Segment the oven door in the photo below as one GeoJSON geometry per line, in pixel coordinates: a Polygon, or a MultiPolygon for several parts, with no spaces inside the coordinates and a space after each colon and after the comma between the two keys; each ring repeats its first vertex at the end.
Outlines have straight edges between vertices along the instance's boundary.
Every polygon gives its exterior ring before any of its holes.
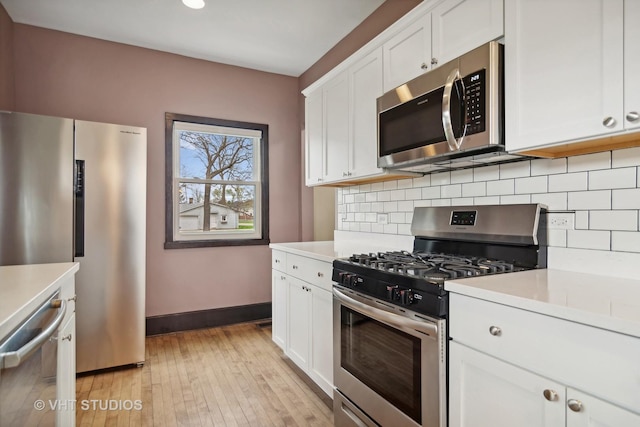
{"type": "Polygon", "coordinates": [[[334,336],[334,380],[336,389],[334,399],[335,426],[380,425],[446,427],[446,320],[429,318],[382,302],[334,284],[334,336]]]}

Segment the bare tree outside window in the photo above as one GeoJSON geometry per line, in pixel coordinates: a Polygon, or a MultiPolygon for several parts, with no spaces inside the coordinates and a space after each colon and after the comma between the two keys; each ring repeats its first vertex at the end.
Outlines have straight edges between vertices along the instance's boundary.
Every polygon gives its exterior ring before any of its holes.
{"type": "Polygon", "coordinates": [[[267,213],[266,152],[268,126],[248,123],[166,114],[167,153],[171,158],[171,165],[167,160],[167,170],[171,172],[171,180],[167,179],[167,240],[164,247],[181,247],[208,246],[224,244],[264,244],[267,225],[265,221],[267,213]],[[185,242],[199,242],[196,246],[185,242]]]}

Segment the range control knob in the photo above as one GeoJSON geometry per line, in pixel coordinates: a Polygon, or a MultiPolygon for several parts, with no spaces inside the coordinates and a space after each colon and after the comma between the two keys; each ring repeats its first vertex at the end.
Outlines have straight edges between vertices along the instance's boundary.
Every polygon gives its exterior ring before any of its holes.
{"type": "Polygon", "coordinates": [[[352,287],[356,287],[361,284],[362,284],[364,280],[360,277],[354,274],[350,276],[350,283],[349,283],[352,287]]]}
{"type": "Polygon", "coordinates": [[[340,272],[339,275],[340,283],[346,285],[348,285],[350,282],[350,278],[354,275],[344,272],[340,272]]]}
{"type": "Polygon", "coordinates": [[[387,294],[387,298],[391,301],[399,299],[399,287],[396,285],[387,285],[386,288],[387,294]]]}
{"type": "Polygon", "coordinates": [[[410,289],[403,289],[401,290],[400,291],[400,301],[402,305],[410,305],[414,302],[414,298],[413,291],[410,289]]]}

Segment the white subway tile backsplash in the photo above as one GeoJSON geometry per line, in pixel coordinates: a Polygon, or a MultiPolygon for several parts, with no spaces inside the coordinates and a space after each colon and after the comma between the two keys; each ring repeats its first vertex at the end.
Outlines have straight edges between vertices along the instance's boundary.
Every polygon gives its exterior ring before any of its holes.
{"type": "Polygon", "coordinates": [[[495,195],[501,195],[514,194],[515,190],[515,185],[513,179],[509,179],[505,180],[495,181],[490,181],[486,183],[486,195],[490,196],[495,195]]]}
{"type": "Polygon", "coordinates": [[[445,185],[441,187],[441,197],[446,198],[450,198],[461,197],[462,193],[461,186],[461,184],[456,184],[452,185],[445,185]]]}
{"type": "Polygon", "coordinates": [[[462,197],[480,197],[486,195],[486,182],[475,182],[473,183],[468,183],[462,184],[462,197]]]}
{"type": "Polygon", "coordinates": [[[567,172],[567,158],[559,158],[557,159],[536,159],[531,161],[531,176],[546,175],[559,174],[567,172]]]}
{"type": "Polygon", "coordinates": [[[640,233],[636,232],[612,231],[612,250],[616,251],[631,252],[640,252],[640,233]]]}
{"type": "Polygon", "coordinates": [[[538,176],[534,177],[519,178],[515,179],[515,194],[536,193],[546,193],[548,189],[547,176],[538,176]]]}
{"type": "Polygon", "coordinates": [[[612,190],[612,209],[640,209],[640,189],[636,188],[637,189],[632,189],[612,190]]]}
{"type": "Polygon", "coordinates": [[[500,204],[524,204],[531,203],[531,196],[529,195],[508,195],[506,196],[500,196],[500,204]]]}
{"type": "Polygon", "coordinates": [[[498,196],[487,196],[485,197],[478,197],[474,198],[474,204],[479,205],[491,205],[500,204],[500,197],[498,196]]]}
{"type": "Polygon", "coordinates": [[[611,169],[607,170],[591,171],[588,174],[589,190],[607,189],[636,188],[636,178],[637,168],[628,168],[611,169]]]}
{"type": "Polygon", "coordinates": [[[398,201],[398,211],[401,212],[413,212],[414,207],[414,203],[411,199],[407,201],[398,201]]]}
{"type": "Polygon", "coordinates": [[[422,188],[422,198],[425,199],[437,199],[441,197],[441,191],[439,186],[434,186],[436,187],[428,187],[422,188]]]}
{"type": "Polygon", "coordinates": [[[397,212],[398,210],[398,203],[397,201],[393,201],[391,202],[384,202],[384,212],[388,213],[393,212],[397,212]]]}
{"type": "Polygon", "coordinates": [[[589,229],[596,230],[611,230],[634,231],[638,231],[638,211],[632,210],[623,210],[603,211],[595,210],[590,213],[589,225],[589,229]]]}
{"type": "Polygon", "coordinates": [[[640,253],[640,148],[632,148],[617,151],[554,159],[538,159],[438,173],[412,178],[336,189],[337,230],[409,235],[414,207],[431,206],[536,203],[546,205],[550,211],[575,211],[573,230],[549,229],[548,234],[548,245],[566,250],[599,250],[640,253]],[[389,224],[377,224],[378,213],[388,213],[389,224]]]}
{"type": "Polygon", "coordinates": [[[543,193],[539,194],[531,194],[531,203],[539,203],[547,206],[549,210],[567,210],[567,193],[543,193]]]}
{"type": "Polygon", "coordinates": [[[499,171],[499,165],[491,165],[493,166],[488,166],[476,168],[472,169],[474,181],[483,181],[498,180],[500,176],[499,171]]]}
{"type": "Polygon", "coordinates": [[[635,166],[640,166],[640,147],[635,147],[626,149],[618,150],[612,152],[612,167],[615,168],[635,166]]]}
{"type": "Polygon", "coordinates": [[[500,164],[500,179],[504,179],[521,177],[530,176],[530,166],[531,162],[529,160],[525,161],[521,161],[512,163],[500,164]]]}
{"type": "Polygon", "coordinates": [[[471,198],[455,198],[451,200],[451,205],[454,206],[460,206],[473,205],[474,199],[470,197],[471,198]]]}
{"type": "Polygon", "coordinates": [[[572,191],[588,190],[588,172],[580,172],[578,173],[573,173],[558,175],[550,175],[548,178],[549,192],[572,191]]]}
{"type": "Polygon", "coordinates": [[[445,185],[450,184],[451,180],[450,179],[450,172],[439,172],[441,173],[437,173],[431,174],[431,186],[441,185],[445,185]]]}
{"type": "Polygon", "coordinates": [[[607,210],[611,209],[611,190],[600,190],[598,191],[593,191],[571,192],[568,193],[568,210],[587,210],[602,209],[607,210]]]}
{"type": "Polygon", "coordinates": [[[420,188],[413,188],[405,190],[405,195],[407,200],[417,200],[421,198],[422,196],[422,189],[420,188]]]}
{"type": "Polygon", "coordinates": [[[452,184],[461,183],[473,182],[473,169],[464,169],[462,170],[456,171],[452,171],[451,174],[451,182],[452,184]]]}
{"type": "Polygon", "coordinates": [[[580,229],[585,230],[589,229],[589,211],[576,211],[575,214],[575,219],[574,223],[575,229],[580,229]]]}
{"type": "Polygon", "coordinates": [[[568,158],[568,172],[590,171],[594,170],[611,168],[611,152],[603,152],[599,153],[583,155],[568,158]]]}
{"type": "Polygon", "coordinates": [[[405,190],[394,190],[390,192],[390,200],[392,201],[405,200],[406,198],[405,194],[405,190]]]}
{"type": "Polygon", "coordinates": [[[398,188],[398,181],[384,181],[383,186],[384,190],[394,190],[398,188]]]}
{"type": "Polygon", "coordinates": [[[576,248],[600,250],[610,250],[611,246],[611,231],[577,230],[567,230],[567,247],[576,248]]]}

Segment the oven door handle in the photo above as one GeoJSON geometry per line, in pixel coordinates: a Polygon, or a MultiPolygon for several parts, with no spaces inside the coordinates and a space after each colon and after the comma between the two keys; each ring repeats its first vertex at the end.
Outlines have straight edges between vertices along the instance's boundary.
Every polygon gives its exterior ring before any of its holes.
{"type": "Polygon", "coordinates": [[[334,297],[339,300],[341,304],[367,315],[376,320],[379,320],[401,329],[405,329],[414,330],[433,337],[437,337],[438,333],[438,326],[427,321],[416,321],[365,304],[350,297],[334,287],[333,292],[334,297]]]}

